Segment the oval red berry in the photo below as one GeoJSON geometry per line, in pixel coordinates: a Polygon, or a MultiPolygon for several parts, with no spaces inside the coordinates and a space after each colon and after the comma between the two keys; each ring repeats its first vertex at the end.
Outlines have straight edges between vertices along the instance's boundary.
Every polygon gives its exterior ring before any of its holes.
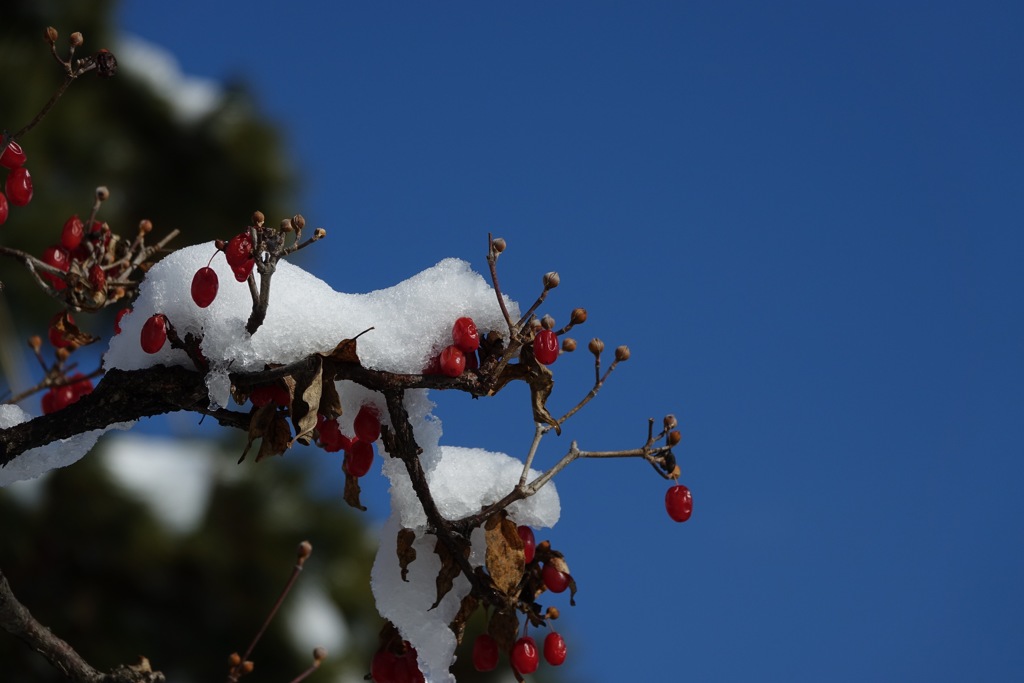
{"type": "Polygon", "coordinates": [[[517,532],[524,544],[524,551],[525,561],[528,565],[534,558],[536,545],[534,533],[529,526],[521,525],[517,527],[517,532]]]}
{"type": "Polygon", "coordinates": [[[141,330],[141,347],[146,353],[155,354],[161,350],[167,338],[166,317],[161,314],[155,314],[148,319],[141,330]]]}
{"type": "Polygon", "coordinates": [[[544,365],[549,365],[557,360],[559,353],[559,345],[557,337],[553,331],[545,329],[541,329],[536,335],[534,341],[534,354],[538,362],[544,365]]]}
{"type": "Polygon", "coordinates": [[[375,406],[367,404],[361,407],[354,420],[353,429],[357,438],[363,441],[371,443],[376,441],[380,436],[381,430],[381,426],[378,412],[375,406]]]}
{"type": "Polygon", "coordinates": [[[61,243],[64,248],[70,251],[76,250],[81,243],[85,233],[85,229],[84,224],[77,215],[72,215],[63,225],[61,237],[61,243]]]}
{"type": "Polygon", "coordinates": [[[9,213],[9,207],[8,202],[5,195],[0,191],[0,224],[5,223],[8,217],[9,213]]]}
{"type": "Polygon", "coordinates": [[[441,352],[439,359],[439,364],[441,372],[450,377],[458,377],[464,372],[466,364],[465,356],[461,350],[455,345],[450,345],[441,352]]]}
{"type": "Polygon", "coordinates": [[[478,330],[473,320],[468,317],[461,317],[455,321],[452,331],[452,336],[454,344],[465,354],[473,353],[479,348],[480,342],[478,330]]]}
{"type": "Polygon", "coordinates": [[[196,305],[203,309],[207,307],[215,300],[219,286],[219,281],[216,272],[211,268],[207,266],[196,271],[191,286],[191,295],[196,305]]]}
{"type": "Polygon", "coordinates": [[[11,204],[15,206],[25,206],[31,201],[33,194],[33,187],[30,174],[26,168],[22,167],[18,167],[10,171],[7,178],[5,187],[7,196],[11,204]]]}
{"type": "Polygon", "coordinates": [[[17,142],[11,141],[0,155],[0,165],[9,169],[13,169],[22,166],[26,161],[27,157],[22,148],[17,142]]]}
{"type": "Polygon", "coordinates": [[[666,493],[665,502],[666,509],[670,517],[677,522],[685,522],[691,517],[692,511],[692,496],[690,491],[685,485],[676,485],[669,488],[666,493]]]}
{"type": "Polygon", "coordinates": [[[569,585],[570,581],[570,576],[564,572],[560,571],[550,564],[545,564],[542,570],[542,576],[545,586],[554,593],[559,593],[564,592],[569,585]]]}
{"type": "Polygon", "coordinates": [[[374,459],[373,447],[371,443],[356,439],[351,442],[345,457],[344,466],[345,471],[355,477],[361,477],[368,473],[374,459]]]}
{"type": "Polygon", "coordinates": [[[539,660],[539,654],[534,639],[529,636],[525,636],[516,641],[513,647],[510,657],[512,664],[520,674],[531,674],[538,668],[539,660]]]}
{"type": "Polygon", "coordinates": [[[473,649],[473,663],[476,670],[481,672],[490,671],[496,668],[499,657],[499,649],[497,643],[493,637],[485,633],[480,635],[475,639],[473,649]]]}
{"type": "Polygon", "coordinates": [[[567,650],[564,639],[559,633],[552,631],[545,637],[544,646],[544,657],[546,662],[555,666],[561,665],[565,661],[567,650]]]}

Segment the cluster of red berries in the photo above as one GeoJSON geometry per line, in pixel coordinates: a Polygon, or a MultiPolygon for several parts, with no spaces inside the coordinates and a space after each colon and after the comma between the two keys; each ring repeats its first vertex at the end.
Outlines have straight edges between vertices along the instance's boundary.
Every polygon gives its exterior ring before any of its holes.
{"type": "MultiPolygon", "coordinates": [[[[523,634],[514,644],[509,654],[510,661],[515,670],[521,674],[531,674],[538,669],[541,652],[532,637],[523,634]]],[[[485,633],[478,636],[474,642],[472,655],[474,667],[481,672],[494,670],[498,663],[500,651],[497,642],[491,635],[485,633]]],[[[546,663],[555,666],[561,665],[565,660],[567,650],[564,638],[558,632],[550,631],[544,639],[543,654],[546,663]]],[[[547,589],[557,593],[563,592],[569,585],[571,576],[547,562],[542,569],[542,578],[547,589]]],[[[533,562],[536,554],[536,540],[532,528],[521,524],[516,530],[523,543],[524,559],[527,565],[533,562]]]]}
{"type": "Polygon", "coordinates": [[[371,680],[377,683],[423,683],[425,679],[418,666],[416,649],[411,647],[406,640],[403,644],[404,650],[401,654],[397,654],[386,648],[376,652],[371,662],[371,680]]]}
{"type": "Polygon", "coordinates": [[[368,473],[372,465],[374,457],[373,443],[380,438],[381,428],[380,418],[377,408],[370,404],[364,404],[357,413],[353,425],[354,436],[350,437],[342,433],[336,419],[330,419],[319,413],[317,426],[321,446],[328,452],[344,451],[343,470],[352,477],[361,477],[368,473]]]}
{"type": "Polygon", "coordinates": [[[81,373],[76,373],[69,377],[67,384],[50,388],[43,396],[41,402],[43,414],[50,414],[58,411],[77,401],[81,397],[92,392],[94,388],[92,382],[81,373]]]}
{"type": "Polygon", "coordinates": [[[460,377],[466,369],[476,369],[478,365],[477,351],[480,346],[480,338],[478,330],[471,317],[460,317],[455,322],[452,329],[452,344],[444,348],[426,371],[427,375],[437,372],[450,377],[460,377]]]}
{"type": "MultiPolygon", "coordinates": [[[[539,666],[540,652],[533,637],[524,635],[515,642],[509,655],[512,666],[521,674],[530,674],[535,672],[539,666]]],[[[481,672],[492,671],[497,667],[500,652],[496,640],[487,633],[479,635],[475,640],[472,653],[474,668],[481,672]]],[[[550,631],[544,639],[543,654],[545,660],[549,665],[558,666],[565,662],[567,650],[564,638],[558,632],[550,631]]]]}
{"type": "MultiPolygon", "coordinates": [[[[226,244],[218,240],[218,247],[223,250],[227,261],[232,270],[237,281],[242,282],[246,281],[255,267],[255,258],[253,254],[253,245],[250,232],[246,230],[231,238],[226,244]]],[[[219,289],[219,281],[217,273],[208,265],[195,272],[191,286],[191,295],[195,303],[201,308],[206,308],[214,301],[219,289]]]]}
{"type": "Polygon", "coordinates": [[[26,156],[22,148],[17,142],[11,141],[0,155],[0,166],[9,170],[4,187],[5,192],[0,192],[0,225],[7,220],[9,212],[9,204],[20,207],[26,205],[31,201],[33,194],[33,189],[31,177],[25,166],[26,156]]]}
{"type": "MultiPolygon", "coordinates": [[[[90,226],[86,227],[84,223],[77,215],[72,215],[65,223],[62,229],[60,243],[47,247],[43,252],[41,260],[48,265],[62,272],[68,272],[75,263],[83,263],[91,258],[90,244],[97,244],[101,254],[105,252],[111,240],[111,231],[100,221],[93,220],[90,226]]],[[[108,272],[98,263],[94,263],[88,267],[87,273],[90,286],[95,291],[105,291],[108,272]]],[[[67,287],[66,282],[58,276],[48,273],[41,273],[42,277],[48,281],[59,292],[67,287]]],[[[83,264],[82,271],[87,270],[83,264]]]]}

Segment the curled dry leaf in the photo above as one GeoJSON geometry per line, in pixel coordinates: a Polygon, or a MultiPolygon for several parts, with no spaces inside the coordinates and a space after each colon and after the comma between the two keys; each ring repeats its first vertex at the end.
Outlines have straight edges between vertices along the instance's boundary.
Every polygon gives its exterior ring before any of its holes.
{"type": "Polygon", "coordinates": [[[283,454],[291,444],[291,432],[286,420],[277,410],[273,402],[255,409],[250,420],[247,443],[238,461],[240,463],[244,460],[256,439],[263,439],[256,460],[257,462],[266,456],[283,454]]]}
{"type": "Polygon", "coordinates": [[[356,509],[363,511],[368,509],[360,503],[360,495],[361,491],[358,478],[350,475],[346,472],[345,477],[344,499],[347,504],[356,509]]]}
{"type": "Polygon", "coordinates": [[[471,594],[467,594],[463,599],[458,612],[449,625],[449,627],[455,636],[458,645],[462,642],[466,624],[468,620],[476,610],[479,603],[478,599],[471,594]]]}
{"type": "Polygon", "coordinates": [[[64,310],[53,317],[51,321],[51,327],[58,332],[60,337],[77,347],[88,345],[95,342],[100,338],[82,331],[71,319],[67,310],[64,310]]]}
{"type": "Polygon", "coordinates": [[[407,582],[408,567],[416,558],[416,551],[413,545],[415,538],[415,530],[404,528],[398,531],[397,540],[397,552],[401,573],[401,577],[403,581],[407,582]]]}
{"type": "MultiPolygon", "coordinates": [[[[443,541],[439,538],[434,549],[441,561],[441,565],[436,580],[436,586],[437,592],[435,601],[429,609],[433,609],[437,607],[443,599],[446,594],[452,589],[455,578],[461,574],[461,570],[460,566],[443,541]]],[[[469,549],[467,546],[464,550],[464,556],[468,556],[469,549]]]]}
{"type": "Polygon", "coordinates": [[[290,415],[295,429],[295,439],[307,446],[311,441],[313,431],[317,423],[317,412],[321,399],[323,383],[323,357],[314,354],[304,366],[285,379],[291,399],[290,415]]]}
{"type": "Polygon", "coordinates": [[[506,595],[511,596],[522,579],[525,568],[525,558],[523,542],[518,533],[516,524],[507,518],[507,514],[503,511],[498,515],[493,516],[485,523],[486,559],[487,569],[496,588],[506,595]]]}

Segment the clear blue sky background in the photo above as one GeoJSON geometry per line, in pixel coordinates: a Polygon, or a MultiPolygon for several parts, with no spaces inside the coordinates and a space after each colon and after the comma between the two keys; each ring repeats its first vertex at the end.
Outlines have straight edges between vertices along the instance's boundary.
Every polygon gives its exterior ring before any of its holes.
{"type": "MultiPolygon", "coordinates": [[[[447,256],[461,256],[482,269],[487,230],[507,238],[502,284],[523,303],[535,296],[543,271],[558,269],[564,282],[546,309],[563,322],[572,306],[586,305],[591,319],[577,336],[630,344],[634,356],[569,432],[585,449],[630,448],[644,439],[646,418],[674,411],[683,423],[682,467],[697,502],[692,521],[676,526],[663,512],[664,483],[640,462],[577,462],[559,478],[564,519],[551,534],[581,584],[577,608],[562,611],[571,656],[566,671],[576,681],[1024,681],[1024,521],[1019,492],[1024,473],[1022,210],[1024,195],[1024,5],[1016,2],[515,2],[129,2],[119,12],[123,28],[173,50],[188,73],[221,79],[241,75],[284,129],[306,185],[298,210],[332,236],[305,265],[341,290],[363,291],[391,284],[447,256]]],[[[494,405],[451,396],[441,403],[447,442],[523,453],[532,434],[524,391],[494,405]]],[[[587,389],[588,355],[560,359],[555,404],[567,407],[587,389]]],[[[373,516],[385,515],[384,481],[369,485],[373,516]]],[[[552,438],[541,457],[550,462],[566,447],[552,438]]]]}

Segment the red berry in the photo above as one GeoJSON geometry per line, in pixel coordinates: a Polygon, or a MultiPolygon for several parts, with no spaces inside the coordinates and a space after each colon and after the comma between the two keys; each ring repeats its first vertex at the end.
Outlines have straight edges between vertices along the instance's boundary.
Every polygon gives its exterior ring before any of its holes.
{"type": "Polygon", "coordinates": [[[321,444],[325,451],[330,452],[337,452],[343,450],[347,450],[350,446],[350,439],[341,433],[340,429],[336,420],[332,419],[327,419],[318,414],[318,428],[321,444]]]}
{"type": "MultiPolygon", "coordinates": [[[[43,253],[41,261],[63,272],[68,272],[70,265],[70,257],[68,251],[58,246],[54,245],[46,248],[43,253]]],[[[53,287],[59,291],[65,289],[67,285],[64,280],[57,276],[49,273],[40,273],[43,278],[50,282],[53,287]]]]}
{"type": "Polygon", "coordinates": [[[98,264],[94,264],[89,271],[89,282],[94,291],[104,291],[106,287],[106,274],[102,267],[98,264]]]}
{"type": "Polygon", "coordinates": [[[570,575],[557,569],[552,564],[545,564],[542,570],[542,576],[545,586],[554,593],[559,593],[564,592],[569,585],[570,579],[570,575]]]}
{"type": "Polygon", "coordinates": [[[3,224],[7,220],[9,213],[9,207],[8,202],[5,195],[0,191],[0,224],[3,224]]]}
{"type": "Polygon", "coordinates": [[[7,196],[11,204],[15,206],[25,206],[31,201],[33,194],[33,188],[30,174],[26,168],[22,167],[17,167],[8,174],[5,187],[7,196]]]}
{"type": "Polygon", "coordinates": [[[539,363],[546,365],[550,365],[558,358],[559,352],[559,345],[557,337],[553,331],[546,329],[542,329],[536,334],[533,347],[535,357],[539,363]]]}
{"type": "Polygon", "coordinates": [[[498,645],[494,638],[487,634],[481,634],[475,639],[473,649],[473,663],[476,670],[481,672],[490,671],[496,668],[499,657],[499,650],[498,645]]]}
{"type": "Polygon", "coordinates": [[[528,564],[534,559],[536,545],[534,533],[529,526],[521,525],[517,527],[518,534],[523,541],[524,547],[525,562],[528,564]]]}
{"type": "Polygon", "coordinates": [[[250,393],[250,400],[255,407],[260,407],[272,402],[279,406],[287,406],[290,402],[290,397],[288,391],[282,385],[275,383],[255,386],[250,393]]]}
{"type": "Polygon", "coordinates": [[[142,348],[146,353],[155,354],[161,350],[167,338],[167,318],[162,314],[153,314],[146,322],[143,326],[141,332],[141,344],[142,348]]]}
{"type": "Polygon", "coordinates": [[[513,647],[510,657],[513,667],[521,674],[531,674],[538,668],[539,660],[539,654],[534,639],[529,636],[524,636],[517,640],[513,647]]]}
{"type": "Polygon", "coordinates": [[[219,285],[218,277],[215,271],[208,266],[196,270],[191,286],[191,295],[195,303],[201,308],[206,308],[212,303],[216,296],[219,285]]]}
{"type": "Polygon", "coordinates": [[[479,335],[477,328],[473,320],[468,317],[461,317],[456,320],[453,326],[452,333],[453,342],[463,353],[468,354],[477,350],[480,344],[479,335]]]}
{"type": "Polygon", "coordinates": [[[248,231],[245,231],[233,236],[226,246],[225,251],[225,256],[228,263],[232,268],[237,268],[252,259],[252,244],[250,235],[248,231]]]}
{"type": "Polygon", "coordinates": [[[552,631],[545,637],[544,646],[544,659],[550,664],[556,666],[561,665],[565,660],[567,651],[565,642],[563,637],[556,632],[552,631]]]}
{"type": "Polygon", "coordinates": [[[85,228],[83,223],[77,215],[72,215],[63,225],[61,237],[61,243],[64,248],[70,251],[75,250],[81,243],[85,233],[85,228]]]}
{"type": "Polygon", "coordinates": [[[350,442],[343,465],[345,471],[349,474],[355,477],[361,477],[368,473],[373,461],[374,455],[372,443],[355,439],[350,442]]]}
{"type": "Polygon", "coordinates": [[[120,324],[122,320],[131,310],[131,308],[124,308],[119,310],[115,317],[114,324],[114,330],[115,334],[119,334],[121,330],[120,324]]]}
{"type": "Polygon", "coordinates": [[[379,414],[376,407],[370,404],[366,404],[361,406],[354,420],[353,428],[356,438],[369,443],[375,442],[380,437],[381,429],[379,414]]]}
{"type": "Polygon", "coordinates": [[[666,509],[670,517],[677,522],[684,522],[688,520],[692,513],[692,496],[690,491],[685,485],[676,485],[669,488],[666,493],[665,502],[666,509]]]}
{"type": "Polygon", "coordinates": [[[466,361],[463,353],[456,345],[451,345],[443,349],[439,357],[439,364],[441,372],[450,377],[457,377],[461,375],[465,369],[466,361]]]}
{"type": "Polygon", "coordinates": [[[395,679],[395,670],[398,658],[395,654],[387,650],[380,650],[374,654],[371,664],[371,678],[376,683],[392,683],[395,679]]]}
{"type": "Polygon", "coordinates": [[[26,156],[22,148],[17,142],[11,141],[0,155],[0,165],[9,169],[13,169],[22,166],[26,160],[26,156]]]}

